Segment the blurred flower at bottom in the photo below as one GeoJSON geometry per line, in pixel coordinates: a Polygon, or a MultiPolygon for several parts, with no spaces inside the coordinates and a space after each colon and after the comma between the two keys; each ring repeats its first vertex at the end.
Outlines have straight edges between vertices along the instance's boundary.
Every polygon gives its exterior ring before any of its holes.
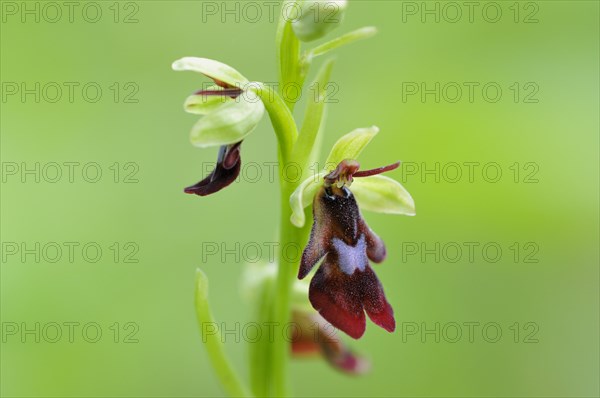
{"type": "Polygon", "coordinates": [[[321,355],[336,369],[346,373],[355,374],[362,374],[366,372],[370,369],[370,365],[368,361],[350,350],[339,337],[336,330],[332,325],[328,323],[316,312],[312,313],[295,310],[292,313],[292,321],[295,327],[292,339],[292,355],[298,357],[307,357],[321,355]]]}

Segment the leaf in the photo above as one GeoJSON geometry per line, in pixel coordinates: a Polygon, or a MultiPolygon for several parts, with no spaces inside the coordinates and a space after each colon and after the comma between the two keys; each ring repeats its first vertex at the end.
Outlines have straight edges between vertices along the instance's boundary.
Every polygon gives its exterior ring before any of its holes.
{"type": "Polygon", "coordinates": [[[412,216],[416,215],[414,200],[406,189],[397,181],[382,175],[374,175],[374,176],[355,178],[350,188],[362,209],[380,213],[397,214],[412,216]]]}
{"type": "Polygon", "coordinates": [[[172,69],[176,71],[192,71],[201,73],[209,77],[214,80],[218,80],[227,84],[230,86],[244,89],[246,84],[250,81],[246,78],[235,69],[225,64],[215,60],[205,58],[189,57],[185,57],[173,62],[172,69]]]}
{"type": "Polygon", "coordinates": [[[358,128],[340,138],[334,145],[326,161],[326,167],[336,167],[343,159],[356,159],[365,147],[379,131],[379,127],[374,126],[366,128],[358,128]]]}
{"type": "Polygon", "coordinates": [[[322,126],[324,111],[326,105],[325,101],[325,97],[332,70],[335,61],[331,59],[323,64],[311,86],[316,85],[317,89],[316,96],[311,96],[307,106],[304,119],[301,130],[294,148],[293,156],[296,162],[301,163],[298,161],[304,159],[304,167],[306,164],[306,159],[310,159],[311,151],[319,145],[314,145],[319,131],[322,126]]]}
{"type": "Polygon", "coordinates": [[[314,48],[309,52],[307,57],[311,59],[318,56],[323,55],[333,50],[360,40],[369,38],[373,36],[377,33],[377,29],[374,27],[364,27],[359,29],[352,31],[341,36],[324,43],[314,48]]]}
{"type": "Polygon", "coordinates": [[[258,124],[264,113],[264,107],[261,101],[255,98],[251,102],[245,95],[241,95],[234,100],[219,107],[214,111],[201,118],[193,127],[190,136],[191,143],[195,146],[203,148],[208,147],[226,145],[236,143],[244,139],[247,135],[251,133],[258,124]]]}
{"type": "Polygon", "coordinates": [[[203,301],[202,306],[208,305],[205,303],[208,299],[208,278],[202,270],[198,268],[196,271],[196,301],[203,301]]]}
{"type": "Polygon", "coordinates": [[[290,197],[290,205],[292,209],[292,214],[290,218],[291,223],[297,227],[302,227],[305,223],[305,219],[304,208],[308,207],[312,202],[317,192],[323,185],[323,178],[328,172],[322,171],[316,175],[308,178],[301,183],[292,194],[290,197]]]}
{"type": "Polygon", "coordinates": [[[247,387],[243,384],[226,355],[223,345],[223,339],[219,327],[214,318],[208,302],[208,279],[205,273],[198,269],[196,271],[196,296],[195,300],[196,310],[196,315],[203,342],[213,369],[226,392],[233,397],[246,397],[250,396],[247,387]]]}
{"type": "MultiPolygon", "coordinates": [[[[276,33],[276,47],[279,72],[279,83],[280,81],[279,91],[286,105],[292,110],[296,103],[286,96],[285,92],[289,85],[297,85],[302,88],[302,72],[300,69],[300,42],[293,32],[290,19],[282,11],[280,17],[276,33]]],[[[295,0],[285,0],[282,5],[282,10],[297,9],[297,4],[295,0]],[[288,5],[294,5],[292,8],[288,5]]]]}

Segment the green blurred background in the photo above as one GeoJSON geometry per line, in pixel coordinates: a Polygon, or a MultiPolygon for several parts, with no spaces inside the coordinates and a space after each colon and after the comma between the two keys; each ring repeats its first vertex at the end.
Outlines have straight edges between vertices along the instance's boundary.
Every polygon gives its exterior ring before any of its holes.
{"type": "MultiPolygon", "coordinates": [[[[319,359],[294,361],[291,366],[293,391],[300,396],[599,396],[598,107],[599,6],[595,1],[479,2],[470,23],[467,7],[458,2],[464,15],[454,24],[455,6],[440,2],[352,1],[343,26],[329,37],[366,25],[378,26],[378,36],[339,50],[332,80],[338,90],[329,108],[324,147],[326,152],[339,136],[357,127],[379,125],[381,132],[359,159],[365,167],[376,167],[400,159],[422,169],[440,164],[440,178],[403,168],[389,175],[403,182],[416,201],[416,218],[365,213],[366,220],[388,245],[389,258],[376,268],[395,311],[399,329],[391,335],[369,323],[365,337],[350,344],[372,360],[372,373],[356,379],[337,373],[319,359]],[[465,90],[458,102],[402,95],[407,83],[434,83],[495,82],[504,90],[496,103],[486,101],[478,88],[471,103],[465,90]],[[480,162],[470,183],[465,166],[460,181],[452,182],[451,163],[480,162]],[[497,183],[488,182],[480,173],[484,165],[496,162],[503,175],[497,183]],[[485,259],[480,248],[491,241],[503,250],[497,263],[485,259]],[[495,344],[486,340],[482,327],[495,322],[503,332],[495,344]],[[533,82],[516,103],[509,86],[533,82]],[[439,262],[432,253],[423,258],[420,244],[433,249],[439,241],[439,262]],[[525,103],[523,96],[537,86],[536,103],[525,103]],[[479,323],[471,343],[465,322],[479,323]],[[472,261],[463,242],[478,243],[472,261]],[[461,325],[463,336],[453,344],[454,330],[454,323],[461,325]],[[439,6],[440,21],[422,12],[439,6]],[[466,249],[455,263],[452,248],[458,245],[466,249]],[[422,331],[440,325],[440,338],[422,331]],[[524,255],[536,249],[534,262],[525,262],[524,255]],[[502,13],[499,22],[490,22],[498,6],[502,13]],[[420,252],[411,256],[405,248],[417,246],[420,252]],[[514,163],[521,171],[515,183],[514,163]]],[[[210,299],[217,318],[229,327],[252,320],[250,309],[238,293],[243,262],[229,255],[224,263],[217,255],[203,262],[202,241],[228,245],[274,242],[277,224],[277,186],[265,174],[254,183],[238,183],[214,196],[202,198],[182,194],[182,188],[201,179],[217,152],[190,146],[187,133],[198,117],[182,112],[183,99],[207,81],[196,74],[172,72],[171,62],[183,56],[212,57],[235,67],[252,80],[276,82],[274,50],[275,21],[269,19],[268,4],[253,2],[263,10],[260,18],[239,2],[239,18],[222,12],[236,2],[212,2],[220,13],[208,16],[202,1],[99,1],[85,10],[90,21],[99,7],[103,16],[94,24],[81,16],[86,3],[77,3],[70,23],[65,5],[59,19],[46,2],[3,2],[2,7],[1,48],[1,153],[3,161],[1,299],[1,395],[12,396],[222,396],[200,340],[193,307],[194,270],[200,265],[211,279],[210,299]],[[71,103],[66,88],[55,104],[51,85],[36,104],[34,95],[7,95],[16,86],[37,84],[79,82],[71,103]],[[22,243],[32,247],[36,244],[79,242],[71,263],[66,252],[53,264],[52,244],[37,263],[34,255],[9,254],[22,243]],[[71,183],[64,167],[62,178],[52,184],[51,163],[79,162],[71,183]],[[85,100],[80,88],[91,81],[102,87],[102,96],[95,104],[85,100]],[[80,328],[95,321],[103,332],[97,344],[85,341],[80,328]],[[98,262],[85,261],[80,248],[94,241],[104,250],[98,262]],[[94,161],[103,172],[97,184],[84,181],[82,167],[94,161]],[[37,323],[48,332],[36,343],[34,334],[21,334],[37,323]],[[31,168],[40,163],[40,183],[31,175],[20,176],[23,166],[31,168]],[[59,342],[49,342],[54,336],[50,323],[63,324],[59,342]],[[64,322],[79,322],[71,343],[64,322]],[[40,22],[23,9],[39,7],[40,22]],[[136,263],[126,262],[125,255],[137,249],[136,263]]],[[[243,147],[243,164],[276,162],[274,134],[266,117],[243,147]]],[[[231,335],[225,347],[243,376],[247,377],[246,345],[231,335]]]]}

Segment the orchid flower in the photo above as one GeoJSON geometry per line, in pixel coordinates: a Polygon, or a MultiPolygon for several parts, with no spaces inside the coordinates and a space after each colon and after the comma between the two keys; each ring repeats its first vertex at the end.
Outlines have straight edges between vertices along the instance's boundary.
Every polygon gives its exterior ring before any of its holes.
{"type": "MultiPolygon", "coordinates": [[[[309,289],[309,281],[305,280],[295,280],[292,289],[292,312],[290,328],[292,332],[290,340],[291,344],[290,348],[293,357],[300,358],[312,358],[321,356],[335,369],[344,373],[357,375],[365,373],[371,368],[368,360],[354,352],[338,335],[334,326],[329,323],[312,308],[307,296],[309,289]]],[[[240,289],[242,296],[246,302],[256,304],[260,298],[259,292],[274,284],[277,272],[277,264],[264,262],[246,264],[241,282],[240,289]]]]}
{"type": "MultiPolygon", "coordinates": [[[[313,196],[313,224],[309,241],[303,252],[298,275],[299,280],[305,278],[317,263],[322,262],[310,283],[309,298],[314,308],[330,323],[354,338],[359,338],[364,334],[366,326],[365,311],[373,322],[390,332],[396,330],[392,306],[387,301],[381,284],[368,261],[379,263],[385,259],[386,251],[383,241],[371,230],[363,219],[353,191],[360,192],[367,207],[383,212],[414,215],[414,203],[409,193],[397,182],[378,174],[398,168],[399,163],[371,170],[361,171],[357,161],[345,158],[329,173],[322,172],[320,181],[308,180],[292,194],[291,201],[297,226],[304,208],[304,195],[313,196]],[[366,184],[358,184],[363,180],[371,180],[366,184]]],[[[377,132],[377,128],[357,130],[341,138],[334,147],[330,160],[344,154],[358,155],[377,132]]]]}
{"type": "Polygon", "coordinates": [[[241,158],[240,153],[242,141],[254,130],[264,114],[264,104],[256,98],[248,97],[246,89],[253,84],[236,70],[227,65],[211,59],[190,57],[185,57],[174,62],[172,68],[177,71],[192,71],[200,73],[212,79],[216,84],[205,90],[198,91],[191,95],[185,100],[184,107],[186,112],[205,116],[192,127],[190,138],[192,144],[201,148],[216,146],[220,147],[217,163],[213,171],[210,175],[194,185],[185,188],[184,192],[201,196],[208,195],[218,191],[231,184],[239,174],[241,166],[241,158]]]}
{"type": "Polygon", "coordinates": [[[325,319],[318,314],[294,310],[292,313],[292,321],[296,328],[292,337],[291,347],[293,356],[300,358],[309,357],[320,354],[332,367],[344,373],[353,374],[364,374],[369,370],[370,366],[369,362],[364,358],[354,352],[340,339],[332,325],[328,323],[325,319]]]}

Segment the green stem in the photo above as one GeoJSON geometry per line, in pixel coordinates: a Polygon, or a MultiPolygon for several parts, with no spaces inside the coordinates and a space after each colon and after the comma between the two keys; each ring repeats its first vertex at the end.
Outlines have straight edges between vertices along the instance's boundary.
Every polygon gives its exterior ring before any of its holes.
{"type": "Polygon", "coordinates": [[[195,304],[198,323],[202,334],[202,338],[207,350],[212,366],[225,390],[230,396],[243,397],[250,397],[247,389],[237,375],[225,354],[223,345],[221,339],[221,334],[212,314],[208,301],[208,281],[206,275],[198,268],[196,278],[196,287],[195,304]]]}
{"type": "Polygon", "coordinates": [[[288,395],[288,373],[289,341],[284,335],[287,330],[286,326],[290,320],[291,296],[291,289],[294,278],[298,270],[299,229],[295,228],[290,222],[291,210],[289,199],[294,187],[282,180],[281,187],[281,214],[279,234],[278,269],[276,283],[274,320],[277,326],[277,331],[272,350],[273,360],[272,364],[273,378],[273,390],[274,396],[283,397],[288,395]]]}
{"type": "MultiPolygon", "coordinates": [[[[294,144],[298,136],[297,127],[291,112],[279,94],[270,87],[258,82],[253,82],[250,88],[262,101],[268,113],[278,141],[281,158],[285,164],[289,161],[294,144]]],[[[280,164],[280,170],[283,165],[280,164]]]]}
{"type": "Polygon", "coordinates": [[[268,113],[279,144],[279,165],[281,208],[279,249],[278,258],[278,272],[274,294],[271,306],[271,320],[276,328],[273,342],[268,353],[271,360],[261,368],[256,376],[258,381],[268,376],[272,384],[267,390],[275,396],[282,397],[287,395],[287,363],[289,352],[289,342],[283,334],[290,315],[290,293],[293,277],[297,271],[297,259],[286,257],[285,249],[294,244],[296,248],[298,240],[295,234],[295,228],[290,224],[291,209],[289,202],[289,198],[295,186],[283,180],[283,170],[289,163],[292,155],[292,151],[298,137],[297,126],[289,108],[277,92],[261,83],[254,83],[250,89],[260,97],[268,113]],[[269,371],[270,375],[263,374],[269,371]]]}
{"type": "MultiPolygon", "coordinates": [[[[297,84],[302,88],[310,63],[301,61],[300,56],[300,42],[293,33],[290,21],[286,20],[282,12],[277,30],[276,43],[280,92],[283,98],[275,95],[276,100],[269,104],[264,104],[267,110],[279,141],[280,179],[280,217],[278,259],[278,269],[274,294],[273,313],[273,320],[277,326],[277,331],[271,349],[272,394],[277,397],[284,397],[288,395],[288,364],[290,348],[289,342],[284,334],[291,315],[291,290],[294,278],[298,271],[299,253],[289,254],[287,250],[295,248],[299,250],[299,243],[303,230],[295,228],[290,221],[292,211],[289,202],[289,198],[295,188],[294,184],[285,180],[282,172],[292,159],[292,152],[298,138],[298,133],[296,124],[292,114],[295,103],[285,97],[285,90],[288,84],[297,84]]],[[[284,0],[283,7],[296,0],[284,0]]]]}
{"type": "Polygon", "coordinates": [[[290,312],[290,293],[292,281],[297,268],[295,259],[286,258],[284,250],[292,243],[296,244],[295,229],[290,223],[291,209],[289,203],[289,197],[293,191],[294,187],[282,179],[284,169],[289,163],[292,155],[292,151],[298,137],[297,127],[290,109],[277,92],[261,83],[253,83],[250,89],[260,97],[269,115],[274,130],[278,140],[279,150],[279,165],[281,208],[279,249],[278,260],[278,272],[273,299],[269,308],[270,321],[275,325],[276,329],[273,342],[264,355],[270,359],[255,373],[258,389],[282,398],[287,395],[287,366],[289,351],[289,342],[283,334],[285,326],[289,320],[290,312]],[[271,381],[271,386],[261,386],[260,381],[266,377],[271,381]]]}
{"type": "MultiPolygon", "coordinates": [[[[278,261],[278,269],[275,288],[275,299],[273,309],[273,320],[277,326],[277,330],[273,344],[271,348],[272,392],[276,397],[284,397],[288,395],[288,366],[289,342],[284,339],[283,331],[290,318],[290,303],[292,279],[295,271],[294,261],[286,257],[285,248],[291,243],[295,242],[294,235],[294,228],[290,222],[291,209],[289,205],[289,197],[294,190],[288,182],[284,181],[282,172],[290,160],[298,136],[296,124],[292,114],[294,103],[285,99],[285,90],[290,83],[295,83],[299,76],[300,43],[292,31],[291,23],[281,15],[276,36],[276,45],[279,75],[279,86],[283,99],[283,105],[289,114],[289,126],[293,124],[295,132],[289,146],[285,145],[285,152],[281,150],[279,155],[280,165],[280,215],[278,261]]],[[[277,126],[273,123],[274,129],[286,129],[285,123],[281,123],[277,126]]],[[[282,6],[283,7],[294,0],[285,0],[282,6]]],[[[279,133],[279,137],[287,134],[279,133]]]]}

